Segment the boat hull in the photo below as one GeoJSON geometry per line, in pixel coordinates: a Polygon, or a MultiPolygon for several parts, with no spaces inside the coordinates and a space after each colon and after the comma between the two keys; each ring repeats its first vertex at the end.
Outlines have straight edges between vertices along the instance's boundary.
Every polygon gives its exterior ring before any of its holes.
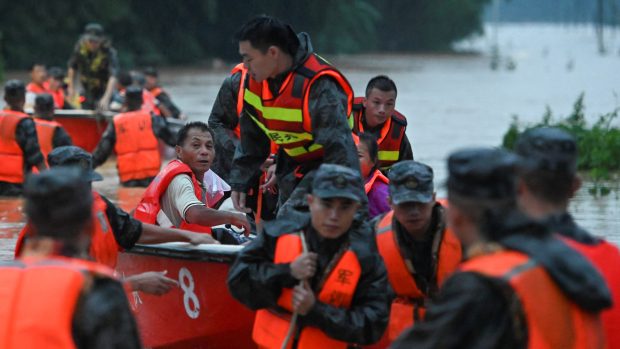
{"type": "Polygon", "coordinates": [[[71,137],[73,144],[82,148],[89,152],[93,151],[97,145],[107,127],[108,123],[107,119],[103,118],[85,117],[65,117],[57,115],[53,119],[60,123],[71,137]]]}
{"type": "Polygon", "coordinates": [[[128,293],[128,298],[137,320],[143,343],[147,348],[251,348],[255,347],[251,339],[251,333],[254,317],[254,313],[232,298],[226,286],[226,280],[229,267],[240,248],[239,246],[220,246],[214,245],[204,248],[191,248],[184,244],[163,244],[156,246],[138,246],[119,255],[117,270],[121,275],[128,276],[149,271],[167,271],[167,276],[178,281],[181,286],[162,296],[153,296],[138,292],[128,293]]]}

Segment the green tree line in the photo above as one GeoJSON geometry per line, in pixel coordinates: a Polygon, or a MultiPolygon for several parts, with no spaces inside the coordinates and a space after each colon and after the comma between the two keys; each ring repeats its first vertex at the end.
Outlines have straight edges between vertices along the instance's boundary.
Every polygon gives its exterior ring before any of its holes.
{"type": "Polygon", "coordinates": [[[452,42],[482,31],[481,19],[484,6],[491,0],[301,0],[297,1],[279,0],[149,0],[108,0],[104,1],[86,0],[42,1],[29,0],[12,1],[0,1],[0,66],[9,69],[24,69],[35,61],[64,66],[75,43],[85,24],[91,22],[101,22],[118,51],[122,66],[129,67],[148,65],[174,65],[191,63],[215,57],[233,61],[238,59],[236,44],[232,41],[235,31],[248,19],[258,14],[270,14],[291,23],[295,31],[306,31],[310,33],[317,51],[324,53],[351,53],[385,51],[448,50],[452,42]]]}

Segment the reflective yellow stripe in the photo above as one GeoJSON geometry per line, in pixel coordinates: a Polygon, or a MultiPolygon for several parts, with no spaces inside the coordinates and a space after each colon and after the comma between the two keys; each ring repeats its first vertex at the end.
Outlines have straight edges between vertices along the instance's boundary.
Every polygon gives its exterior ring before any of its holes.
{"type": "Polygon", "coordinates": [[[384,161],[397,161],[399,156],[399,151],[379,151],[378,154],[378,159],[384,161]]]}
{"type": "Polygon", "coordinates": [[[350,129],[353,130],[354,126],[354,112],[350,112],[352,113],[348,116],[348,124],[350,129]]]}
{"type": "Polygon", "coordinates": [[[252,92],[248,89],[245,89],[244,100],[255,108],[260,111],[265,119],[285,121],[286,122],[297,122],[301,123],[303,120],[302,110],[298,109],[285,108],[275,107],[267,107],[262,105],[262,102],[260,97],[252,92]]]}
{"type": "Polygon", "coordinates": [[[313,152],[322,148],[322,146],[318,144],[312,144],[308,149],[307,151],[306,148],[302,146],[288,149],[289,148],[284,148],[285,151],[289,156],[294,157],[313,152]]]}
{"type": "Polygon", "coordinates": [[[312,134],[304,132],[300,133],[272,130],[269,129],[263,124],[254,116],[250,113],[246,111],[246,114],[250,116],[254,121],[265,133],[268,137],[278,145],[282,145],[306,140],[309,141],[313,139],[312,134]]]}

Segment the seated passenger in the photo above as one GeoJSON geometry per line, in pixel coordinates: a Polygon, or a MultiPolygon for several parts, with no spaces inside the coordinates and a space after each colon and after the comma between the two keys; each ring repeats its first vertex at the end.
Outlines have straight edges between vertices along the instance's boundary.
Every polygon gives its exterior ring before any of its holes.
{"type": "Polygon", "coordinates": [[[102,165],[114,149],[117,156],[117,166],[121,184],[128,187],[146,187],[159,172],[161,165],[161,159],[157,137],[169,145],[174,146],[174,137],[167,127],[164,119],[151,113],[141,110],[142,100],[142,88],[132,86],[127,88],[125,102],[127,111],[114,116],[113,122],[109,124],[99,143],[93,152],[94,168],[102,165]]]}
{"type": "MultiPolygon", "coordinates": [[[[156,223],[162,226],[171,226],[194,231],[211,233],[211,226],[229,224],[244,228],[247,235],[251,230],[245,214],[238,212],[220,211],[210,208],[207,203],[203,181],[205,173],[209,170],[215,156],[212,132],[204,122],[189,122],[179,132],[175,150],[177,159],[173,160],[162,170],[148,187],[134,214],[137,219],[147,223],[156,223]]],[[[226,244],[229,240],[223,241],[221,236],[215,236],[226,244]]]]}
{"type": "Polygon", "coordinates": [[[382,74],[373,78],[368,82],[365,93],[365,97],[356,97],[353,105],[354,117],[353,133],[357,134],[364,132],[372,133],[377,139],[379,149],[378,156],[380,170],[386,173],[394,163],[405,160],[413,160],[412,148],[406,134],[407,118],[395,109],[397,89],[393,80],[382,74]]]}
{"type": "Polygon", "coordinates": [[[358,154],[360,161],[360,169],[364,182],[364,186],[368,199],[368,204],[369,218],[373,218],[390,210],[390,206],[388,202],[388,185],[389,181],[387,177],[381,173],[378,167],[378,147],[376,139],[371,133],[361,133],[359,136],[359,141],[357,145],[358,154]]]}
{"type": "MultiPolygon", "coordinates": [[[[119,251],[132,248],[136,243],[149,244],[179,241],[189,242],[196,245],[201,244],[218,243],[208,235],[161,227],[150,224],[142,223],[133,218],[126,212],[116,206],[102,195],[93,190],[92,195],[94,202],[92,212],[93,221],[90,227],[90,245],[89,254],[94,260],[111,268],[115,268],[119,251]]],[[[50,167],[76,167],[80,168],[89,182],[103,180],[100,174],[92,170],[92,159],[89,153],[76,146],[64,146],[55,149],[49,154],[48,159],[50,167]]],[[[123,280],[128,283],[132,290],[145,292],[158,295],[165,293],[173,286],[177,285],[176,281],[165,276],[165,272],[147,272],[140,274],[129,276],[123,280]]],[[[24,242],[37,235],[30,226],[26,225],[19,234],[15,249],[15,256],[19,257],[22,253],[22,249],[24,242]]]]}
{"type": "Polygon", "coordinates": [[[34,107],[35,97],[39,94],[48,92],[46,86],[45,88],[45,83],[47,79],[47,70],[45,65],[41,63],[32,63],[30,71],[31,80],[26,86],[26,93],[25,108],[30,110],[34,107]]]}
{"type": "Polygon", "coordinates": [[[44,84],[47,90],[47,93],[51,94],[54,100],[54,104],[56,109],[73,109],[72,105],[67,101],[65,92],[64,87],[64,82],[65,74],[61,67],[51,67],[48,72],[48,80],[44,84]]]}
{"type": "Polygon", "coordinates": [[[158,78],[158,72],[154,67],[149,67],[144,70],[145,83],[144,88],[149,91],[158,102],[158,106],[161,111],[161,115],[165,117],[169,117],[177,119],[186,119],[186,117],[172,100],[170,96],[160,85],[158,78]]]}

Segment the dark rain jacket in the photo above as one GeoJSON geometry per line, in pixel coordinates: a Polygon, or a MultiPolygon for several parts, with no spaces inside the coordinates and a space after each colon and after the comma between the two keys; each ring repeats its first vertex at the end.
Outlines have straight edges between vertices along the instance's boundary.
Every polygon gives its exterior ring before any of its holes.
{"type": "Polygon", "coordinates": [[[239,139],[234,132],[235,129],[239,123],[239,117],[237,114],[237,97],[241,79],[241,71],[229,76],[223,81],[213,106],[208,122],[209,127],[213,130],[216,155],[214,162],[211,169],[227,182],[229,182],[230,173],[235,150],[239,143],[239,139]]]}
{"type": "MultiPolygon", "coordinates": [[[[444,283],[438,297],[427,310],[425,321],[419,323],[399,337],[390,348],[526,348],[528,337],[524,313],[514,291],[507,282],[494,278],[489,278],[473,272],[457,272],[444,283]]],[[[525,253],[545,268],[551,278],[567,297],[587,311],[598,312],[611,305],[611,295],[602,277],[586,259],[561,241],[553,237],[543,225],[531,221],[518,214],[510,218],[502,229],[504,238],[498,242],[506,248],[525,253]]]]}
{"type": "Polygon", "coordinates": [[[321,239],[311,226],[308,215],[304,221],[277,220],[266,225],[264,233],[259,235],[253,242],[242,250],[230,270],[228,277],[228,287],[234,298],[253,310],[264,308],[276,308],[278,298],[283,287],[292,288],[299,282],[290,274],[290,264],[273,264],[274,254],[278,236],[303,229],[306,235],[309,250],[318,254],[317,271],[310,283],[316,294],[316,285],[332,257],[338,250],[341,244],[348,240],[360,263],[362,273],[353,298],[350,309],[341,309],[317,301],[314,306],[306,316],[300,316],[297,323],[301,326],[310,325],[319,327],[329,336],[342,341],[353,343],[368,344],[379,340],[387,325],[389,314],[388,286],[385,268],[374,241],[374,235],[366,224],[361,228],[354,226],[341,238],[333,240],[321,239]]]}
{"type": "MultiPolygon", "coordinates": [[[[308,182],[309,178],[304,178],[300,183],[293,173],[300,164],[299,173],[306,174],[316,169],[322,163],[330,163],[339,164],[359,171],[359,160],[347,121],[347,96],[337,83],[329,77],[319,77],[309,89],[309,111],[311,118],[312,133],[315,143],[323,145],[324,153],[323,161],[299,164],[280,149],[277,158],[277,168],[276,172],[280,194],[280,203],[285,202],[291,196],[294,189],[299,185],[304,188],[309,186],[308,182]]],[[[239,121],[242,137],[239,145],[236,149],[230,174],[229,183],[234,191],[247,192],[251,185],[251,179],[259,173],[261,165],[270,153],[270,139],[251,118],[242,116],[239,121]]],[[[294,58],[293,70],[300,66],[313,51],[309,36],[305,33],[300,33],[298,37],[300,41],[300,46],[294,58]]],[[[276,95],[290,70],[267,80],[271,92],[276,95]]],[[[302,205],[306,195],[299,195],[298,205],[302,205]]],[[[236,93],[232,104],[236,103],[236,93]]]]}

